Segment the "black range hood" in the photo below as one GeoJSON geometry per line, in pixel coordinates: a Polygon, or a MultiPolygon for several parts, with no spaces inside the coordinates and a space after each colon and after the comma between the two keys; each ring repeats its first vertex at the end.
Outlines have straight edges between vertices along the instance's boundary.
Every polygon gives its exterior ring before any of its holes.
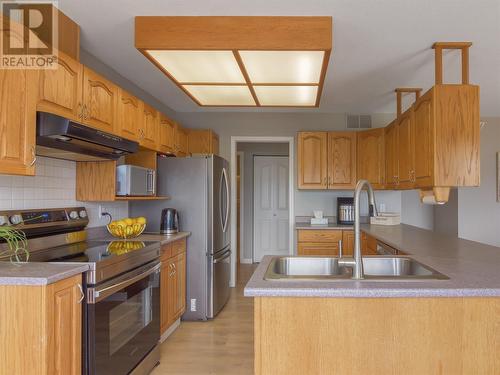
{"type": "Polygon", "coordinates": [[[106,132],[100,131],[57,115],[45,112],[37,112],[36,141],[37,147],[36,154],[44,156],[69,160],[83,161],[106,160],[115,160],[124,155],[137,152],[139,146],[137,142],[131,141],[106,132]]]}

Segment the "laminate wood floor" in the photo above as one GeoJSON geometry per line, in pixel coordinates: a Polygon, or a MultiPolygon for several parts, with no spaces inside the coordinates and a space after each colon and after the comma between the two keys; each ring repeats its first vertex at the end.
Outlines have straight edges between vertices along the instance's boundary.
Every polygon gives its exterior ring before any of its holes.
{"type": "Polygon", "coordinates": [[[206,322],[181,322],[180,326],[161,346],[161,361],[159,366],[153,370],[152,375],[238,375],[253,375],[253,299],[244,297],[243,289],[257,265],[240,265],[239,270],[239,276],[236,288],[231,288],[231,295],[227,304],[214,320],[206,322]]]}

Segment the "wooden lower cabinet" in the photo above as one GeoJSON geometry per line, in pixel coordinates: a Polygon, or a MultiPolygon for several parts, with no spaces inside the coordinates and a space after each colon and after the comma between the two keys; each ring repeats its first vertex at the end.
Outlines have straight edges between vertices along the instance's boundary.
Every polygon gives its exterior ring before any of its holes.
{"type": "MultiPolygon", "coordinates": [[[[339,241],[342,241],[343,251],[343,255],[353,255],[354,251],[354,230],[327,229],[311,230],[298,230],[298,238],[297,255],[302,256],[339,256],[339,241]]],[[[361,245],[362,255],[377,255],[377,240],[373,237],[369,236],[362,232],[361,235],[361,245]]]]}
{"type": "Polygon", "coordinates": [[[316,374],[343,375],[381,375],[394,374],[417,375],[446,375],[499,374],[500,364],[500,326],[498,322],[500,307],[500,298],[303,298],[293,297],[254,297],[255,355],[254,375],[282,374],[293,375],[316,374]]]}
{"type": "Polygon", "coordinates": [[[166,245],[162,245],[162,253],[161,257],[162,265],[161,271],[160,302],[160,314],[161,318],[160,325],[160,334],[164,334],[181,315],[185,312],[186,304],[186,239],[182,239],[166,245]]]}
{"type": "Polygon", "coordinates": [[[307,243],[298,243],[298,255],[303,256],[337,256],[339,253],[339,247],[338,243],[319,243],[309,242],[307,243]]]}
{"type": "Polygon", "coordinates": [[[18,374],[69,375],[80,375],[82,371],[81,365],[82,349],[81,345],[82,337],[82,296],[81,287],[82,279],[81,274],[49,285],[37,286],[16,286],[12,285],[0,286],[0,348],[0,375],[18,374]]]}

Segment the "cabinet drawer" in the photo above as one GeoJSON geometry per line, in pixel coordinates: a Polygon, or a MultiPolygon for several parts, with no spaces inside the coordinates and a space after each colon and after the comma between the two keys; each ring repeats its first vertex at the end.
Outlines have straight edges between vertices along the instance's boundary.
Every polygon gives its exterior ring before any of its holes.
{"type": "Polygon", "coordinates": [[[185,239],[178,240],[171,243],[172,249],[172,256],[175,256],[181,253],[186,251],[186,239],[184,238],[185,239]]]}
{"type": "Polygon", "coordinates": [[[339,248],[337,243],[298,243],[298,256],[337,256],[339,248]]]}
{"type": "Polygon", "coordinates": [[[337,244],[339,240],[342,240],[342,230],[298,230],[298,242],[328,242],[332,243],[333,242],[337,244]]]}
{"type": "Polygon", "coordinates": [[[166,262],[167,260],[173,256],[172,253],[172,243],[168,243],[161,246],[161,253],[160,251],[161,256],[161,260],[162,262],[166,262]]]}

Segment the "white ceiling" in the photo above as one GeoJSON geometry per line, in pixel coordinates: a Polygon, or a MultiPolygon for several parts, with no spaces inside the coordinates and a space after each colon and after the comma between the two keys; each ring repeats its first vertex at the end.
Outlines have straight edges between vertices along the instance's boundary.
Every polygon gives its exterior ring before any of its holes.
{"type": "MultiPolygon", "coordinates": [[[[470,52],[471,83],[481,85],[481,115],[486,116],[500,116],[500,0],[163,0],[59,0],[59,7],[81,26],[81,44],[83,48],[174,110],[183,112],[200,111],[255,111],[381,113],[395,112],[394,88],[404,86],[431,87],[434,80],[434,54],[430,47],[434,41],[473,41],[470,52]],[[139,15],[312,15],[333,17],[334,45],[319,109],[222,109],[200,108],[134,48],[134,18],[139,15]]],[[[458,82],[460,67],[458,53],[450,52],[445,55],[445,81],[458,82]]]]}

